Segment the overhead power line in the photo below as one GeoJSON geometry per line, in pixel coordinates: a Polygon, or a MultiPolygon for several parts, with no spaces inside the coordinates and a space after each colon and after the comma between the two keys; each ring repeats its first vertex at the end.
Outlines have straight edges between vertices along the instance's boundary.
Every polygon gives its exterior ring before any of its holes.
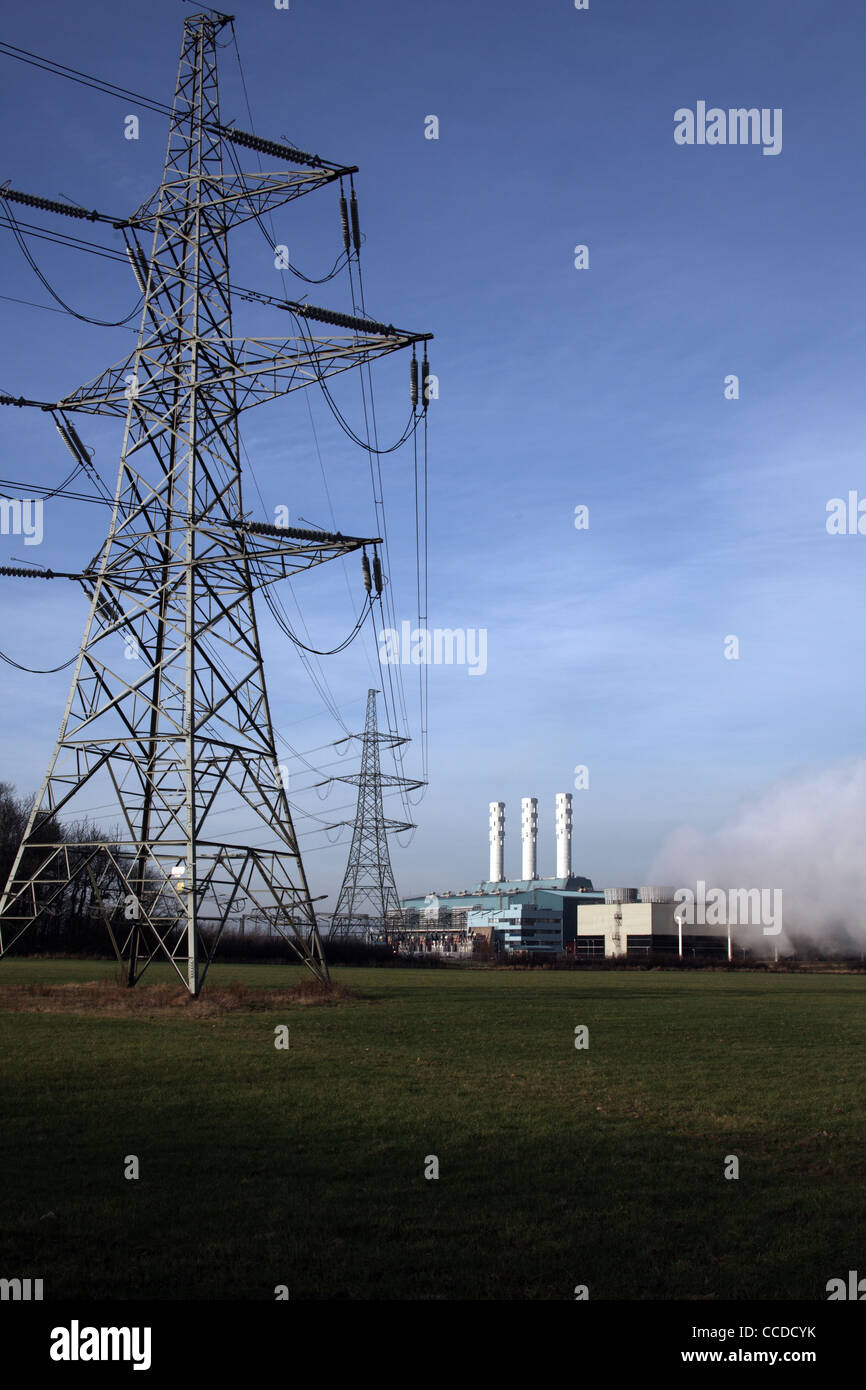
{"type": "Polygon", "coordinates": [[[171,116],[172,108],[165,103],[123,87],[89,75],[79,70],[13,45],[0,41],[0,52],[21,62],[41,69],[75,82],[101,91],[106,94],[133,101],[161,115],[171,116]]]}
{"type": "MultiPolygon", "coordinates": [[[[183,99],[173,107],[159,100],[110,82],[30,51],[4,42],[0,42],[0,53],[22,62],[125,101],[132,101],[158,114],[169,117],[187,114],[183,110],[183,99]]],[[[204,121],[205,128],[242,147],[315,169],[329,169],[346,174],[358,172],[357,167],[338,165],[284,143],[272,141],[215,121],[204,121]]]]}

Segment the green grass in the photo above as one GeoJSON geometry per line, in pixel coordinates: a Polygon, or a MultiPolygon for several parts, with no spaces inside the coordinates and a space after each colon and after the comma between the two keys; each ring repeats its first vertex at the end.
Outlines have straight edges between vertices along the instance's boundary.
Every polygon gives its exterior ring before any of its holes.
{"type": "MultiPolygon", "coordinates": [[[[825,1299],[826,1280],[863,1266],[866,977],[728,974],[343,970],[333,974],[360,997],[340,1007],[290,1007],[197,1020],[170,1010],[150,1019],[0,1012],[3,1097],[0,1275],[44,1277],[46,1297],[271,1299],[279,1283],[296,1299],[571,1299],[575,1284],[588,1284],[591,1299],[825,1299]],[[129,1153],[140,1157],[141,1178],[125,1181],[122,1162],[129,1153]],[[273,1048],[277,1023],[291,1026],[290,1050],[273,1048]],[[573,1048],[576,1024],[589,1026],[589,1051],[573,1048]],[[741,1159],[738,1181],[722,1176],[729,1153],[741,1159]],[[439,1181],[423,1178],[425,1156],[439,1158],[439,1181]]],[[[110,964],[19,960],[2,963],[0,983],[54,983],[113,975],[110,964]]],[[[281,965],[215,967],[212,981],[286,986],[301,974],[281,965]]]]}

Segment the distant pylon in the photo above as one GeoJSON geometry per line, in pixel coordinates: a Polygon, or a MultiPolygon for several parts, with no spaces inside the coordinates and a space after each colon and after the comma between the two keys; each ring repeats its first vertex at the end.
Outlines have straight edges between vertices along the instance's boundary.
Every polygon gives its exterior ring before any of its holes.
{"type": "Polygon", "coordinates": [[[348,935],[363,925],[400,926],[404,921],[391,864],[387,838],[387,832],[414,829],[413,822],[385,821],[382,797],[383,786],[400,786],[407,790],[418,789],[423,783],[395,775],[382,773],[380,763],[380,743],[395,747],[409,740],[396,735],[379,733],[377,729],[376,689],[369,689],[364,734],[349,736],[363,739],[361,772],[330,780],[358,785],[357,808],[346,872],[335,904],[329,937],[348,935]]]}

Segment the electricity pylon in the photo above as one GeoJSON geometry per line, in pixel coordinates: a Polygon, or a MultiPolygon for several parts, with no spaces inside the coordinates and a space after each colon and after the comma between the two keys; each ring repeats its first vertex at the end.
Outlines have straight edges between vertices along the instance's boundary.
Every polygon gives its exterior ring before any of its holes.
{"type": "MultiPolygon", "coordinates": [[[[250,910],[285,938],[312,973],[327,980],[327,965],[278,762],[252,592],[343,554],[377,545],[378,539],[253,524],[243,510],[237,417],[245,409],[428,337],[364,319],[243,292],[295,314],[296,338],[240,338],[232,332],[228,231],[356,170],[220,124],[215,37],[229,18],[196,14],[185,21],[162,183],[155,195],[119,227],[144,298],[138,345],[131,356],[55,404],[4,397],[1,402],[50,410],[67,445],[81,461],[89,456],[69,416],[74,412],[124,418],[124,437],[109,534],[97,558],[76,579],[90,596],[89,616],[55,750],[0,902],[0,955],[60,899],[74,876],[85,872],[131,986],[155,958],[169,961],[193,995],[197,996],[220,935],[233,911],[250,910]],[[92,844],[57,843],[57,817],[73,810],[84,788],[117,827],[92,844]],[[223,172],[223,152],[229,143],[278,159],[279,172],[223,172]],[[109,857],[117,890],[107,897],[93,870],[109,857]],[[239,811],[257,824],[255,843],[228,828],[239,811]],[[313,340],[306,320],[352,330],[346,338],[324,331],[313,340]],[[153,235],[148,258],[138,234],[153,235]]],[[[74,217],[81,210],[3,188],[2,196],[74,217]]],[[[352,227],[355,252],[360,244],[353,194],[352,227]]]]}
{"type": "Polygon", "coordinates": [[[399,736],[377,732],[376,689],[369,689],[364,734],[349,737],[362,739],[361,772],[329,780],[358,786],[357,808],[346,871],[335,905],[329,937],[348,935],[361,924],[361,918],[370,919],[377,925],[400,925],[404,920],[391,864],[387,838],[388,832],[414,829],[413,823],[384,819],[382,786],[395,786],[410,790],[418,789],[423,783],[381,771],[380,744],[395,747],[409,740],[399,736]]]}

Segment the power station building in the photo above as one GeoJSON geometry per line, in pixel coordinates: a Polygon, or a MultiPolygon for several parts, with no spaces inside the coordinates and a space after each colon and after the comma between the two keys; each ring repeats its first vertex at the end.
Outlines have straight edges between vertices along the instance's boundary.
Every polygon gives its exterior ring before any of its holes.
{"type": "Polygon", "coordinates": [[[537,877],[538,798],[523,798],[521,806],[521,879],[505,879],[505,802],[489,803],[490,877],[473,890],[443,891],[402,900],[406,923],[388,937],[402,950],[435,950],[458,956],[471,954],[478,936],[486,938],[497,951],[506,953],[531,951],[552,955],[565,951],[587,960],[626,956],[670,955],[675,958],[702,956],[730,957],[733,947],[727,927],[685,930],[684,915],[674,902],[674,889],[652,887],[595,889],[590,879],[572,873],[572,793],[557,793],[555,802],[556,878],[537,877]]]}
{"type": "Polygon", "coordinates": [[[603,902],[587,903],[579,908],[577,931],[571,948],[579,958],[590,959],[620,956],[661,955],[689,958],[712,956],[729,959],[734,947],[727,928],[702,927],[699,933],[685,930],[685,912],[675,903],[673,888],[644,887],[640,889],[618,888],[605,890],[603,902]]]}
{"type": "Polygon", "coordinates": [[[468,911],[467,923],[471,937],[484,936],[497,952],[506,953],[526,952],[559,955],[563,949],[563,923],[562,912],[553,907],[542,907],[535,904],[514,902],[508,908],[492,910],[482,908],[468,911]]]}

